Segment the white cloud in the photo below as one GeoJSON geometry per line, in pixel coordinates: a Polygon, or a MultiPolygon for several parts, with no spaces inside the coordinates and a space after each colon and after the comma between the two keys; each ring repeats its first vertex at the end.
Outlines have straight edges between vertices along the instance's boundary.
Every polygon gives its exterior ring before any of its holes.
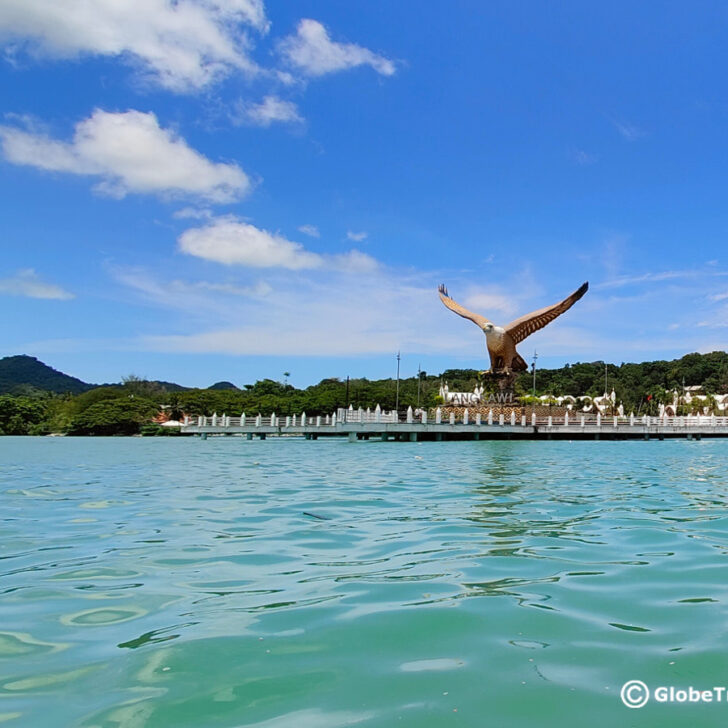
{"type": "Polygon", "coordinates": [[[213,214],[210,209],[206,208],[185,207],[173,213],[173,217],[179,219],[189,219],[208,220],[212,218],[213,214]]]}
{"type": "Polygon", "coordinates": [[[489,290],[476,289],[470,291],[466,296],[463,303],[468,309],[492,319],[492,312],[497,312],[507,316],[513,315],[516,311],[516,300],[514,296],[495,291],[489,290]]]}
{"type": "Polygon", "coordinates": [[[700,276],[702,272],[691,269],[689,270],[684,270],[653,272],[629,276],[623,276],[598,283],[595,287],[596,289],[617,288],[642,283],[662,282],[663,281],[688,278],[696,278],[700,276]]]}
{"type": "Polygon", "coordinates": [[[690,316],[693,320],[699,316],[706,317],[698,321],[697,326],[715,329],[723,329],[728,327],[728,305],[726,302],[728,295],[724,292],[719,292],[713,295],[709,295],[707,299],[712,305],[705,306],[695,305],[690,310],[690,316]]]}
{"type": "Polygon", "coordinates": [[[298,81],[295,76],[291,73],[287,71],[277,70],[275,72],[275,76],[279,82],[285,86],[292,86],[298,83],[298,81]]]}
{"type": "Polygon", "coordinates": [[[271,286],[265,281],[261,280],[245,285],[229,282],[189,281],[177,279],[169,281],[161,281],[142,268],[119,266],[110,266],[110,273],[116,281],[134,290],[147,300],[173,308],[214,310],[218,315],[221,308],[229,305],[228,301],[221,302],[219,294],[223,294],[228,297],[240,297],[248,299],[257,299],[264,298],[272,292],[271,286]],[[217,295],[209,296],[210,292],[217,295]]]}
{"type": "Polygon", "coordinates": [[[298,231],[310,237],[316,238],[320,238],[320,232],[316,226],[308,224],[306,224],[299,227],[298,231]]]}
{"type": "Polygon", "coordinates": [[[388,352],[398,349],[398,339],[381,334],[375,339],[364,339],[353,331],[338,326],[334,334],[330,329],[290,329],[274,331],[266,327],[253,326],[244,328],[215,330],[196,334],[147,336],[141,342],[150,349],[171,352],[200,353],[217,353],[233,355],[261,355],[265,356],[288,355],[351,356],[388,352]]]}
{"type": "MultiPolygon", "coordinates": [[[[282,355],[349,356],[382,354],[403,351],[454,356],[464,365],[482,366],[488,361],[484,336],[470,323],[454,315],[438,299],[436,282],[441,276],[380,267],[360,271],[353,277],[343,272],[341,267],[291,271],[281,268],[267,272],[266,282],[272,290],[265,297],[245,296],[223,298],[212,288],[187,286],[185,295],[168,296],[155,300],[161,305],[178,309],[182,318],[154,335],[140,337],[135,344],[143,349],[168,352],[219,353],[238,355],[282,355]]],[[[578,329],[579,322],[591,320],[585,310],[569,311],[568,334],[562,321],[549,326],[539,341],[539,350],[560,352],[563,345],[579,353],[600,348],[587,327],[578,329]]],[[[517,315],[557,300],[557,295],[549,295],[544,299],[540,296],[516,301],[517,315]]],[[[149,302],[154,302],[154,292],[170,290],[170,284],[156,282],[140,287],[138,281],[133,287],[149,302]]],[[[524,274],[520,271],[503,284],[503,290],[516,289],[524,274]]],[[[452,281],[453,289],[468,292],[466,279],[452,281]]],[[[469,289],[472,295],[483,294],[491,289],[469,289]]],[[[492,289],[493,296],[500,295],[500,290],[492,289]]],[[[533,343],[529,340],[524,357],[533,343]]],[[[466,294],[461,300],[471,300],[466,294]]]]}
{"type": "Polygon", "coordinates": [[[149,336],[140,338],[141,347],[153,350],[204,353],[210,352],[241,355],[307,355],[352,356],[395,351],[401,346],[426,351],[431,348],[454,347],[457,340],[455,336],[432,337],[421,317],[412,315],[413,311],[421,311],[431,307],[436,310],[432,300],[437,295],[434,287],[426,288],[400,278],[394,279],[386,274],[361,274],[357,279],[357,285],[352,285],[349,277],[336,274],[309,276],[287,274],[278,280],[272,294],[262,301],[243,301],[224,317],[216,316],[190,334],[149,336]]]}
{"type": "Polygon", "coordinates": [[[33,269],[22,269],[11,277],[0,279],[0,294],[20,296],[39,299],[64,300],[74,299],[74,295],[57,285],[42,281],[33,269]]]}
{"type": "Polygon", "coordinates": [[[363,231],[359,232],[347,231],[346,236],[348,240],[356,242],[362,242],[368,237],[368,233],[363,231]]]}
{"type": "Polygon", "coordinates": [[[232,216],[214,218],[208,225],[184,231],[177,241],[182,252],[208,260],[228,265],[240,265],[258,268],[281,268],[289,270],[318,269],[325,268],[353,272],[374,270],[378,263],[369,256],[356,250],[336,255],[324,255],[308,251],[302,244],[291,241],[278,234],[261,229],[232,216]]]}
{"type": "Polygon", "coordinates": [[[614,121],[614,126],[622,137],[628,141],[632,142],[644,136],[645,132],[636,126],[625,122],[614,121]]]}
{"type": "MultiPolygon", "coordinates": [[[[398,350],[427,354],[445,354],[456,357],[462,365],[483,366],[488,359],[484,335],[472,324],[456,316],[440,303],[435,282],[429,275],[407,273],[380,268],[374,271],[360,273],[353,283],[350,277],[334,273],[280,273],[271,283],[273,290],[263,301],[240,300],[240,305],[188,328],[186,333],[170,335],[165,333],[140,339],[141,346],[149,350],[242,355],[283,355],[348,356],[390,354],[398,350]]],[[[540,352],[567,353],[602,352],[603,337],[593,333],[589,325],[580,328],[579,323],[590,320],[586,312],[575,309],[569,313],[569,320],[552,324],[518,349],[526,357],[536,343],[540,352]]],[[[521,301],[514,313],[521,314],[557,299],[551,294],[544,300],[521,301]]],[[[462,290],[464,284],[455,282],[454,288],[462,290]]]]}
{"type": "Polygon", "coordinates": [[[234,123],[245,123],[257,126],[268,127],[275,122],[286,123],[300,123],[304,121],[295,103],[283,100],[274,95],[267,95],[260,104],[238,103],[233,119],[234,123]]]}
{"type": "Polygon", "coordinates": [[[309,76],[319,76],[364,65],[368,65],[381,75],[390,76],[396,72],[395,64],[390,60],[356,44],[335,42],[331,40],[325,27],[317,21],[310,19],[302,19],[298,25],[296,35],[287,36],[279,44],[279,51],[288,62],[309,76]]]}
{"type": "MultiPolygon", "coordinates": [[[[339,269],[302,272],[282,269],[270,272],[266,281],[241,284],[235,281],[165,281],[142,269],[111,268],[114,279],[125,286],[145,304],[179,312],[181,320],[157,335],[124,342],[124,346],[139,347],[149,350],[263,354],[287,353],[335,355],[395,351],[400,342],[419,342],[425,350],[455,347],[458,337],[447,334],[432,336],[428,330],[430,322],[412,313],[440,306],[434,286],[423,286],[420,281],[401,274],[393,275],[382,269],[359,273],[354,281],[339,269]],[[184,333],[170,335],[169,330],[184,333]]],[[[124,300],[133,302],[134,297],[125,292],[124,300]]]]}
{"type": "Polygon", "coordinates": [[[372,257],[356,249],[353,249],[347,253],[329,256],[325,259],[329,261],[329,267],[347,272],[356,273],[372,272],[378,269],[379,265],[377,261],[372,257]]]}
{"type": "Polygon", "coordinates": [[[259,70],[249,55],[250,41],[245,31],[246,26],[266,33],[268,25],[262,0],[122,0],[95,0],[83,2],[72,0],[3,0],[0,4],[0,43],[20,45],[34,54],[54,58],[73,58],[85,55],[118,57],[137,66],[154,82],[175,92],[186,92],[200,89],[235,71],[253,75],[259,70]]]}
{"type": "Polygon", "coordinates": [[[122,198],[128,193],[155,193],[174,196],[195,196],[219,203],[233,201],[247,192],[251,186],[249,178],[236,163],[215,163],[187,145],[186,141],[170,129],[162,129],[155,114],[131,110],[117,113],[96,110],[90,117],[77,123],[72,142],[59,141],[34,131],[0,125],[0,139],[5,157],[14,164],[34,166],[39,169],[99,177],[101,181],[96,188],[100,193],[122,198]]]}
{"type": "Polygon", "coordinates": [[[180,250],[185,253],[227,265],[244,265],[252,267],[278,267],[294,270],[317,268],[321,266],[322,260],[317,254],[306,251],[303,245],[288,240],[281,236],[261,229],[232,217],[217,218],[207,226],[186,230],[178,240],[180,250]]]}
{"type": "Polygon", "coordinates": [[[585,166],[593,164],[598,161],[598,156],[580,149],[572,149],[569,154],[570,158],[577,164],[581,166],[585,166]]]}
{"type": "Polygon", "coordinates": [[[222,293],[235,296],[240,296],[258,298],[262,298],[268,296],[272,291],[271,286],[263,280],[249,286],[242,286],[234,284],[224,283],[212,283],[204,281],[193,283],[188,286],[198,290],[205,290],[222,293]]]}
{"type": "MultiPolygon", "coordinates": [[[[570,282],[537,275],[532,284],[528,268],[506,271],[497,285],[473,286],[473,280],[487,280],[488,268],[458,273],[447,271],[418,272],[408,268],[393,269],[384,266],[352,276],[335,267],[307,270],[265,269],[265,280],[248,277],[261,269],[208,268],[207,281],[167,280],[144,271],[126,270],[112,274],[124,286],[123,301],[165,310],[165,316],[144,317],[146,333],[152,321],[161,321],[151,335],[120,339],[26,342],[21,349],[37,354],[57,350],[95,351],[115,349],[212,354],[342,357],[381,355],[391,356],[395,352],[439,356],[451,366],[486,368],[488,360],[484,336],[474,325],[446,310],[437,297],[437,283],[444,281],[457,301],[477,309],[472,303],[488,304],[480,312],[488,315],[513,305],[513,311],[491,316],[498,324],[561,299],[571,288],[570,282]],[[497,299],[505,292],[515,292],[514,303],[497,299]]],[[[707,274],[680,287],[672,280],[648,287],[649,298],[637,301],[632,297],[615,298],[610,292],[592,290],[562,317],[518,345],[519,353],[528,361],[535,348],[539,353],[539,367],[568,358],[574,361],[637,361],[680,356],[689,351],[724,350],[728,344],[728,306],[723,302],[712,303],[707,296],[724,292],[724,280],[707,274]]]]}

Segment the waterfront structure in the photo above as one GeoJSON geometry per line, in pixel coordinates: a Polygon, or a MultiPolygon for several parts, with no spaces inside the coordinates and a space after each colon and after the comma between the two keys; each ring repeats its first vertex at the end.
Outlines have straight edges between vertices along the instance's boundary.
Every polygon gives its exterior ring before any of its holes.
{"type": "Polygon", "coordinates": [[[508,416],[490,409],[485,415],[465,409],[461,414],[438,407],[432,415],[425,410],[416,412],[409,406],[403,421],[395,411],[385,411],[378,406],[373,410],[340,409],[331,415],[310,417],[305,414],[282,417],[276,415],[248,417],[243,413],[240,417],[215,414],[211,417],[186,418],[181,431],[185,434],[207,437],[214,435],[243,435],[250,439],[271,436],[303,436],[308,439],[330,436],[348,437],[350,441],[374,439],[389,440],[513,439],[644,439],[728,437],[728,417],[709,416],[655,417],[591,415],[566,412],[561,416],[538,417],[535,413],[517,415],[513,409],[508,416]]]}
{"type": "Polygon", "coordinates": [[[728,394],[707,394],[699,384],[691,386],[683,386],[681,395],[677,389],[671,390],[672,402],[659,404],[659,414],[666,416],[675,416],[680,408],[687,410],[692,414],[700,414],[707,415],[715,411],[722,413],[728,410],[728,394]]]}

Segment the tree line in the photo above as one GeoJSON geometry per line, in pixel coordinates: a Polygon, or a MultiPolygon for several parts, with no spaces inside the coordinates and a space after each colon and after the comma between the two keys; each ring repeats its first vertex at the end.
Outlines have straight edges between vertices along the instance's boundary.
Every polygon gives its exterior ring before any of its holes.
{"type": "MultiPolygon", "coordinates": [[[[438,404],[440,383],[447,381],[450,391],[472,391],[477,384],[484,384],[488,393],[489,383],[473,369],[450,369],[436,375],[425,373],[400,380],[397,395],[397,382],[392,378],[379,380],[327,378],[314,385],[299,389],[287,383],[266,378],[239,389],[192,389],[171,392],[163,384],[128,377],[119,385],[97,387],[79,394],[55,394],[26,388],[19,393],[0,396],[0,435],[40,435],[54,433],[74,435],[114,435],[159,434],[164,431],[152,423],[152,418],[163,410],[173,419],[217,413],[238,416],[243,412],[249,415],[294,414],[324,415],[346,406],[393,409],[398,396],[400,410],[412,407],[432,408],[438,404]]],[[[536,370],[536,395],[600,395],[613,389],[627,411],[655,414],[660,402],[672,401],[669,391],[699,384],[707,394],[728,392],[728,352],[714,352],[707,354],[689,354],[678,360],[615,364],[600,362],[568,364],[561,368],[536,370]]],[[[532,372],[522,372],[515,381],[515,395],[530,395],[532,391],[532,372]]]]}

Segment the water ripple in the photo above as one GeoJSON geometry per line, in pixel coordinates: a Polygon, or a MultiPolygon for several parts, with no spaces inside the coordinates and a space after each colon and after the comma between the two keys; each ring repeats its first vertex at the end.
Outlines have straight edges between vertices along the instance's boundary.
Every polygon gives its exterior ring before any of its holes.
{"type": "MultiPolygon", "coordinates": [[[[728,442],[552,442],[398,443],[283,440],[0,438],[0,454],[6,466],[0,476],[0,590],[3,620],[0,635],[0,721],[38,727],[51,714],[58,726],[325,726],[428,726],[485,724],[541,725],[559,703],[559,725],[581,722],[586,714],[607,726],[625,719],[617,692],[627,678],[710,686],[720,676],[728,584],[724,578],[728,541],[728,442]]],[[[723,724],[715,712],[701,714],[700,725],[723,724]]],[[[678,725],[677,718],[665,715],[660,724],[678,725]]]]}

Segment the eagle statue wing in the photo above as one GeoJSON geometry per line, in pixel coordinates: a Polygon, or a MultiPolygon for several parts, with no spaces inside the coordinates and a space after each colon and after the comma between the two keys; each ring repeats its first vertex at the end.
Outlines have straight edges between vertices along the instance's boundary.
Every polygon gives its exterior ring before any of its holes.
{"type": "Polygon", "coordinates": [[[588,282],[585,282],[579,289],[563,300],[553,305],[542,308],[519,318],[505,326],[505,330],[512,338],[516,345],[536,331],[542,328],[565,312],[585,294],[588,289],[588,282]]]}
{"type": "Polygon", "coordinates": [[[481,328],[486,324],[491,322],[485,317],[470,311],[454,301],[449,295],[445,286],[441,284],[438,288],[440,298],[445,306],[460,316],[470,320],[481,328]]]}

